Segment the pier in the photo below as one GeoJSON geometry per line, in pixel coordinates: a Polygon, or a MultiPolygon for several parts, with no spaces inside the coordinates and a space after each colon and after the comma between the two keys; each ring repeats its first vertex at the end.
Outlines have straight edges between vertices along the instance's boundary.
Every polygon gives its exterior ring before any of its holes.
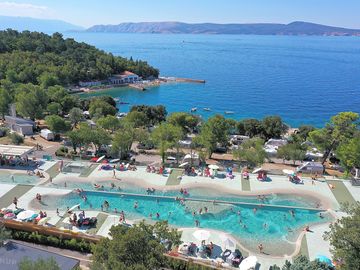
{"type": "Polygon", "coordinates": [[[175,81],[179,82],[183,82],[198,83],[204,83],[207,81],[199,79],[182,78],[176,78],[175,81]]]}

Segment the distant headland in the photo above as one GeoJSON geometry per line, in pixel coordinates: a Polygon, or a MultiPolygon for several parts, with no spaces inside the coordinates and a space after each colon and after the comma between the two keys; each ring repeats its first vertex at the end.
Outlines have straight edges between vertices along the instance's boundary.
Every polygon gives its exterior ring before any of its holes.
{"type": "Polygon", "coordinates": [[[287,24],[265,23],[243,24],[226,24],[204,23],[191,24],[180,22],[151,22],[129,23],[123,23],[116,25],[95,25],[84,31],[91,32],[125,33],[146,33],[169,34],[238,34],[261,35],[305,35],[328,36],[360,36],[360,29],[350,29],[298,21],[287,24]]]}

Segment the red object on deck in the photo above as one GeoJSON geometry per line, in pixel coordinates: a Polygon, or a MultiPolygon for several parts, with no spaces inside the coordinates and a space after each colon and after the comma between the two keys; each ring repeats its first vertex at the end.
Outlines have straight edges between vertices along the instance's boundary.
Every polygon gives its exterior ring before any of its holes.
{"type": "Polygon", "coordinates": [[[97,157],[93,157],[93,159],[92,157],[90,161],[92,162],[96,162],[99,158],[97,157]]]}

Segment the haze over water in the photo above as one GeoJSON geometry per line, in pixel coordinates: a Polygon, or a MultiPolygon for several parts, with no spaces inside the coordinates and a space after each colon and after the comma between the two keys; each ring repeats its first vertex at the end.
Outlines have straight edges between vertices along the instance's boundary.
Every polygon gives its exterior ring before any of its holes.
{"type": "MultiPolygon", "coordinates": [[[[225,111],[234,111],[233,118],[261,118],[267,115],[279,115],[289,124],[294,127],[303,124],[322,126],[332,116],[341,111],[351,111],[360,112],[360,39],[356,37],[311,37],[289,36],[198,35],[119,34],[101,33],[66,33],[65,37],[72,37],[79,41],[83,41],[116,55],[145,60],[160,70],[162,76],[182,77],[206,80],[206,84],[168,84],[153,88],[143,92],[125,88],[101,92],[101,94],[108,94],[133,104],[164,104],[169,112],[188,111],[193,107],[198,107],[198,113],[206,117],[216,113],[224,114],[225,111]],[[211,112],[202,111],[203,106],[211,108],[211,112]]],[[[120,110],[127,111],[129,106],[121,105],[120,110]]]]}

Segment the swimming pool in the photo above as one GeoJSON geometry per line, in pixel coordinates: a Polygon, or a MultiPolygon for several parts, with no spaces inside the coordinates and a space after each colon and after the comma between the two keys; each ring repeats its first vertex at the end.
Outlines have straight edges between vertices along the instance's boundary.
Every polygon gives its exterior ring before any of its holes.
{"type": "Polygon", "coordinates": [[[32,185],[36,184],[40,181],[39,177],[25,174],[14,173],[0,172],[0,183],[6,183],[25,184],[32,184],[32,185]]]}
{"type": "Polygon", "coordinates": [[[319,211],[299,209],[293,208],[294,216],[292,216],[289,209],[268,206],[258,207],[256,213],[254,213],[254,206],[249,205],[225,204],[206,202],[200,202],[186,201],[183,207],[179,202],[169,198],[157,198],[145,196],[141,196],[123,195],[111,193],[97,192],[86,192],[87,200],[85,201],[77,194],[73,193],[63,196],[43,196],[43,201],[46,209],[55,209],[66,210],[66,207],[71,207],[79,203],[84,211],[92,209],[100,210],[104,200],[108,201],[110,205],[109,212],[114,213],[115,208],[119,211],[124,211],[127,219],[135,219],[168,220],[169,224],[178,227],[195,227],[195,220],[199,221],[202,228],[214,229],[229,233],[236,237],[249,246],[255,249],[258,242],[267,243],[268,246],[276,244],[285,247],[294,246],[290,242],[296,239],[301,229],[308,225],[325,221],[331,218],[325,214],[322,219],[319,215],[319,211]],[[198,210],[206,206],[209,212],[199,215],[198,210]],[[138,204],[138,208],[134,208],[136,201],[138,204]],[[157,212],[160,218],[155,217],[157,212]],[[194,210],[197,214],[193,215],[194,210]]]}
{"type": "MultiPolygon", "coordinates": [[[[224,201],[232,203],[233,202],[256,203],[291,206],[315,208],[319,206],[319,201],[314,200],[310,200],[306,197],[295,194],[274,194],[274,193],[266,195],[266,199],[261,201],[255,196],[250,196],[231,194],[214,189],[194,187],[195,188],[188,188],[189,196],[187,197],[208,200],[224,201]]],[[[93,183],[70,181],[66,181],[66,189],[77,189],[77,188],[89,191],[112,192],[116,192],[138,194],[147,194],[147,190],[144,188],[128,182],[110,181],[104,181],[97,183],[105,187],[97,191],[94,187],[93,183]],[[111,184],[115,184],[115,188],[111,188],[111,184]],[[121,190],[117,190],[120,186],[121,190]]],[[[157,190],[152,195],[163,196],[168,196],[173,197],[182,196],[178,189],[176,190],[157,190]]],[[[59,184],[49,183],[48,186],[58,188],[65,188],[63,184],[59,184]]]]}

